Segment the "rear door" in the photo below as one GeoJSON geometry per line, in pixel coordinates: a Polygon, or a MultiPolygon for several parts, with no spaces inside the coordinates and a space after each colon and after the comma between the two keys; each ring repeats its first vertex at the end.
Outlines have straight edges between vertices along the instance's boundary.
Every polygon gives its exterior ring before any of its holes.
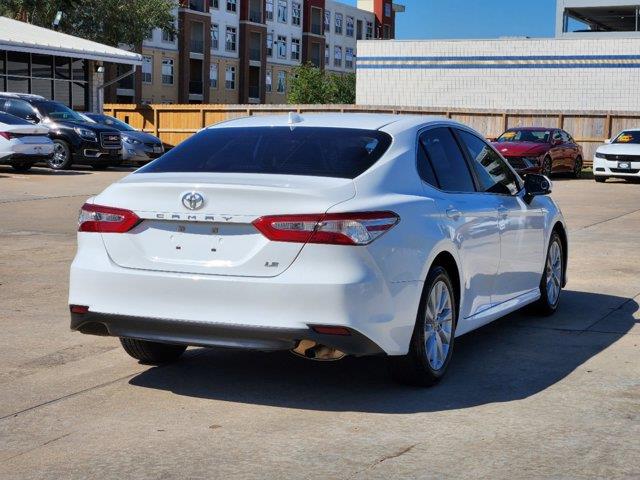
{"type": "Polygon", "coordinates": [[[422,179],[438,188],[436,200],[443,215],[442,219],[444,230],[457,246],[461,267],[463,296],[460,308],[461,318],[467,318],[489,308],[500,258],[500,244],[497,220],[497,203],[495,198],[477,192],[473,177],[468,164],[451,130],[447,127],[434,127],[426,130],[420,134],[419,169],[422,179]]]}
{"type": "Polygon", "coordinates": [[[476,170],[479,183],[485,197],[493,199],[497,206],[498,226],[500,237],[500,261],[492,295],[492,302],[497,305],[537,288],[539,284],[544,263],[544,217],[541,209],[533,207],[524,201],[521,192],[521,181],[500,156],[485,140],[467,131],[457,129],[456,131],[462,143],[466,148],[476,170]]]}

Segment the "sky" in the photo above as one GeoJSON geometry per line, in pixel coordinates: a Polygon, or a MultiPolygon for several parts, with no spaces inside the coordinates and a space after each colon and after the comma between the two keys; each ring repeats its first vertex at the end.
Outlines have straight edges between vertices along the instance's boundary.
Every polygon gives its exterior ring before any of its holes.
{"type": "MultiPolygon", "coordinates": [[[[509,36],[550,37],[555,36],[555,22],[556,0],[395,0],[395,2],[406,5],[406,12],[397,16],[396,39],[483,38],[495,38],[509,36]]],[[[356,5],[357,0],[341,0],[342,2],[356,5]]]]}

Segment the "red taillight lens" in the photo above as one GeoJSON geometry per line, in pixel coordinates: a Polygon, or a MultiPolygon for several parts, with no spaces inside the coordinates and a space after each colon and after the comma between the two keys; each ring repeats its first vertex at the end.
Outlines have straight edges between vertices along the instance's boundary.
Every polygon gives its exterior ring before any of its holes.
{"type": "Polygon", "coordinates": [[[135,213],[128,210],[98,205],[88,204],[84,204],[80,211],[78,223],[78,231],[83,232],[118,233],[124,233],[129,231],[139,223],[140,219],[135,213]]]}
{"type": "Polygon", "coordinates": [[[70,305],[70,312],[72,313],[79,314],[83,314],[88,313],[89,309],[89,307],[88,306],[78,305],[70,305]]]}
{"type": "Polygon", "coordinates": [[[253,221],[253,225],[267,238],[274,241],[345,245],[367,245],[397,224],[399,220],[398,215],[392,212],[361,212],[355,213],[317,214],[266,216],[253,221]]]}
{"type": "Polygon", "coordinates": [[[350,330],[344,327],[330,326],[312,326],[311,329],[320,334],[331,335],[347,336],[351,335],[350,330]]]}
{"type": "Polygon", "coordinates": [[[12,139],[13,138],[13,134],[9,132],[0,132],[0,136],[8,140],[12,139]]]}

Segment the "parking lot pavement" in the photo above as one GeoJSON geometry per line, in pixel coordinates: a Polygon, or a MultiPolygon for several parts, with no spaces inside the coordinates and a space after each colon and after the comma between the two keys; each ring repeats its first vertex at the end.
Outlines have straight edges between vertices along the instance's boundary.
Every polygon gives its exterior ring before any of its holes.
{"type": "Polygon", "coordinates": [[[140,366],[122,352],[117,340],[71,333],[68,328],[67,273],[75,248],[76,212],[86,198],[127,173],[123,171],[54,173],[43,169],[20,175],[0,166],[0,448],[0,478],[102,479],[145,478],[339,478],[343,479],[442,478],[640,478],[640,270],[640,185],[621,182],[555,180],[553,194],[565,213],[570,230],[569,282],[556,316],[545,318],[519,312],[459,339],[450,373],[438,387],[424,390],[398,386],[390,382],[383,358],[349,359],[335,363],[313,363],[282,353],[271,354],[220,350],[191,349],[179,363],[163,367],[140,366]]]}

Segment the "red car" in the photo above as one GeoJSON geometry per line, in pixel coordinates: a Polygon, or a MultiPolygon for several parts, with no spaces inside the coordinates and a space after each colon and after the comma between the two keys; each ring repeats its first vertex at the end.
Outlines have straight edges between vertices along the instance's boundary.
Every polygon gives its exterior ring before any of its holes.
{"type": "Polygon", "coordinates": [[[583,164],[583,154],[582,149],[566,131],[557,128],[524,127],[508,129],[492,144],[496,149],[511,165],[519,174],[524,175],[528,173],[541,173],[548,176],[555,173],[571,173],[576,179],[580,176],[583,164]]]}

